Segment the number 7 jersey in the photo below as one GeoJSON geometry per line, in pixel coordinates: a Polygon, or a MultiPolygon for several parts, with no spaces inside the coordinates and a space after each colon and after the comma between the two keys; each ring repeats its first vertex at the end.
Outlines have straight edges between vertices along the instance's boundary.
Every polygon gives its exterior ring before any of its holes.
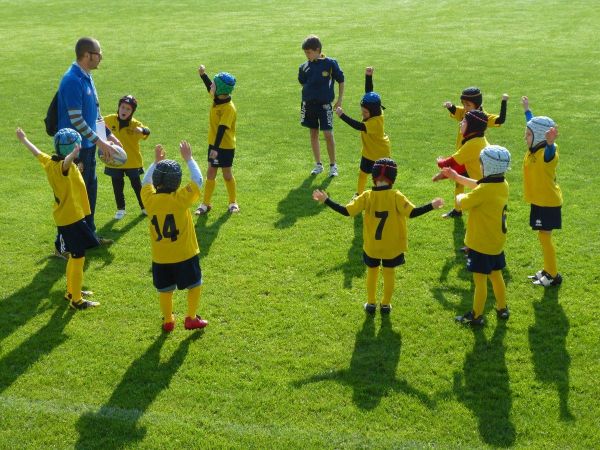
{"type": "Polygon", "coordinates": [[[406,251],[408,247],[407,230],[407,219],[415,206],[399,191],[392,189],[392,186],[380,186],[364,192],[346,206],[349,214],[355,216],[364,210],[363,233],[363,250],[370,258],[385,259],[393,259],[406,251]]]}
{"type": "Polygon", "coordinates": [[[200,199],[200,191],[197,183],[191,182],[175,191],[170,193],[157,193],[153,185],[148,183],[142,187],[141,196],[148,215],[151,240],[153,262],[163,264],[178,263],[191,258],[200,252],[190,208],[200,199]]]}

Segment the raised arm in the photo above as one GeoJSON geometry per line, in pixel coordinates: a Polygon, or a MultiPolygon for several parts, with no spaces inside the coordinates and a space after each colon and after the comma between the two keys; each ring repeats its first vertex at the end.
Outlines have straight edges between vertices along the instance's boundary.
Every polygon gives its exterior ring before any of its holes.
{"type": "Polygon", "coordinates": [[[365,93],[373,92],[374,91],[373,80],[373,74],[374,68],[370,66],[365,68],[365,93]]]}
{"type": "Polygon", "coordinates": [[[18,140],[31,152],[34,157],[36,157],[42,153],[34,144],[29,141],[24,131],[23,131],[20,127],[16,129],[16,135],[18,140]]]}
{"type": "Polygon", "coordinates": [[[500,112],[499,116],[495,119],[495,124],[500,125],[504,123],[506,119],[507,106],[507,102],[509,98],[508,94],[504,93],[502,97],[500,112]]]}
{"type": "Polygon", "coordinates": [[[193,159],[191,146],[187,141],[183,140],[180,143],[180,152],[182,157],[186,162],[190,171],[192,181],[197,184],[198,187],[201,188],[203,183],[203,178],[199,167],[195,160],[193,159]]]}
{"type": "Polygon", "coordinates": [[[209,93],[211,88],[212,82],[208,76],[205,72],[205,67],[204,65],[200,65],[198,69],[198,71],[199,75],[204,83],[207,90],[209,93]]]}

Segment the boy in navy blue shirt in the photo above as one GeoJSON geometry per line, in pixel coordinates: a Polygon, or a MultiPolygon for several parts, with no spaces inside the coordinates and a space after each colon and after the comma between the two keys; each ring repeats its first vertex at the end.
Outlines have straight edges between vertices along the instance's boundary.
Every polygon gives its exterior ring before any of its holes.
{"type": "Polygon", "coordinates": [[[335,156],[335,143],[333,133],[333,111],[338,107],[342,106],[344,87],[344,75],[336,60],[325,56],[321,53],[322,45],[318,37],[314,35],[310,35],[303,41],[302,46],[307,58],[306,62],[299,66],[298,79],[302,87],[301,124],[310,129],[310,139],[315,161],[315,166],[311,172],[312,176],[323,172],[323,166],[321,161],[319,137],[319,127],[325,137],[330,164],[329,177],[338,176],[338,171],[335,156]],[[335,81],[338,83],[338,99],[334,106],[331,105],[335,97],[334,88],[335,81]]]}

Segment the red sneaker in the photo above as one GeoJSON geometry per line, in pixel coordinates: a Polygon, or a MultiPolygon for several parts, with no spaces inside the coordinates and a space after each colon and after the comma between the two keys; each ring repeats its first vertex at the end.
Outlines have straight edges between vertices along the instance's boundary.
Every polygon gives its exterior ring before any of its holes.
{"type": "Polygon", "coordinates": [[[204,320],[199,316],[198,315],[194,318],[188,317],[185,318],[184,328],[187,330],[200,329],[205,327],[208,325],[208,321],[204,320]]]}
{"type": "Polygon", "coordinates": [[[163,323],[162,328],[164,332],[169,333],[173,331],[174,329],[175,322],[173,321],[171,322],[169,322],[163,323]]]}

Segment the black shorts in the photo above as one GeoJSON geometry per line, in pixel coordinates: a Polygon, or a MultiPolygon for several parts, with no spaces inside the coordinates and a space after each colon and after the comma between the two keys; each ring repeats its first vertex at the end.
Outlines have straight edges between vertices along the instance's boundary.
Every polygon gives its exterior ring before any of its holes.
{"type": "Polygon", "coordinates": [[[85,219],[66,226],[57,226],[61,249],[64,247],[64,250],[68,251],[73,257],[77,258],[85,256],[86,249],[93,248],[99,246],[99,242],[94,233],[89,226],[85,219]]]}
{"type": "Polygon", "coordinates": [[[472,249],[469,249],[467,255],[467,271],[485,274],[489,274],[494,271],[503,269],[506,265],[504,252],[497,255],[490,255],[478,252],[472,249]]]}
{"type": "Polygon", "coordinates": [[[198,254],[191,258],[181,262],[168,264],[152,263],[153,284],[158,291],[163,292],[169,292],[175,290],[175,286],[178,290],[189,289],[202,284],[202,274],[198,254]]]}
{"type": "Polygon", "coordinates": [[[555,207],[544,207],[531,204],[530,213],[530,225],[533,230],[542,230],[549,231],[555,229],[561,229],[561,206],[555,207]]]}
{"type": "Polygon", "coordinates": [[[117,178],[124,178],[125,175],[129,177],[129,178],[134,177],[138,177],[145,172],[144,171],[143,168],[136,168],[124,169],[108,167],[105,167],[104,174],[117,178]]]}
{"type": "Polygon", "coordinates": [[[318,104],[303,102],[301,104],[301,125],[308,128],[315,129],[319,129],[323,131],[329,131],[333,129],[333,111],[331,103],[323,104],[318,104]]]}
{"type": "Polygon", "coordinates": [[[218,167],[225,168],[232,167],[235,153],[235,149],[216,149],[217,153],[217,157],[213,159],[210,156],[210,152],[215,149],[209,145],[207,155],[207,159],[209,163],[212,167],[218,167]]]}
{"type": "Polygon", "coordinates": [[[402,253],[396,257],[391,259],[381,259],[373,258],[369,256],[363,252],[363,260],[366,265],[371,268],[378,267],[381,265],[386,268],[392,268],[396,267],[405,263],[404,253],[402,253]]]}
{"type": "Polygon", "coordinates": [[[372,174],[372,169],[375,163],[376,162],[369,159],[368,159],[363,156],[362,158],[361,156],[360,166],[360,170],[365,173],[370,174],[368,175],[372,174]]]}

